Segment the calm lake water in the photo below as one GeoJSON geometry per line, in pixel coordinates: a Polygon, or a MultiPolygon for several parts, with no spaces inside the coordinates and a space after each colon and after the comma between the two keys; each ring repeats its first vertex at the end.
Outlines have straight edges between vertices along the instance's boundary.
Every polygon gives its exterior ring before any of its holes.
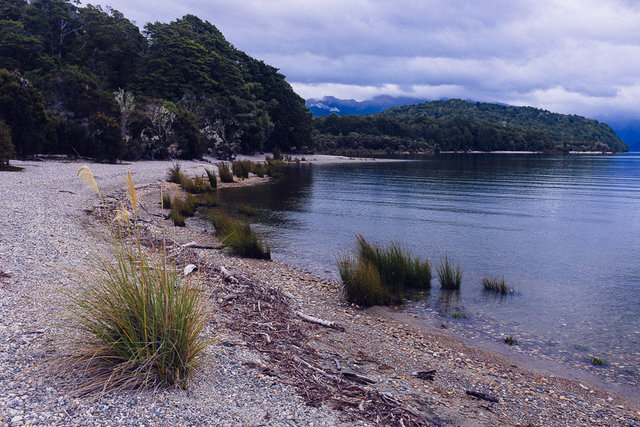
{"type": "Polygon", "coordinates": [[[376,242],[398,242],[436,264],[445,254],[460,264],[464,273],[460,293],[441,291],[436,277],[432,281],[432,288],[424,297],[401,308],[429,325],[442,324],[467,338],[513,355],[527,355],[539,361],[547,360],[594,374],[607,382],[637,385],[640,374],[640,153],[611,156],[552,156],[516,154],[442,155],[425,160],[393,163],[363,163],[307,166],[292,170],[281,183],[222,191],[223,203],[248,202],[258,210],[254,226],[271,244],[274,258],[337,280],[334,255],[351,247],[356,232],[376,242]],[[503,276],[517,292],[503,299],[482,294],[481,278],[486,275],[503,276]],[[610,365],[598,369],[589,363],[589,356],[603,357],[610,365]],[[506,335],[513,335],[521,345],[509,348],[501,342],[506,335]],[[468,318],[458,320],[450,318],[453,312],[465,312],[468,318]]]}

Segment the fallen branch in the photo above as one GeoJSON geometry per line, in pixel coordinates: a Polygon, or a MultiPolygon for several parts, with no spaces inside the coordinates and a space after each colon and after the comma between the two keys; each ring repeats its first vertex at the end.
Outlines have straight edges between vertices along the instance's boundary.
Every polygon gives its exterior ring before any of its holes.
{"type": "Polygon", "coordinates": [[[220,266],[219,269],[220,272],[224,279],[231,282],[238,284],[239,282],[239,280],[229,273],[229,272],[224,266],[220,266]]]}
{"type": "Polygon", "coordinates": [[[499,402],[498,398],[494,396],[481,392],[480,392],[468,390],[467,389],[466,394],[474,397],[480,399],[485,400],[491,402],[499,402]]]}
{"type": "Polygon", "coordinates": [[[364,385],[375,384],[375,381],[366,377],[361,376],[353,373],[345,372],[341,374],[342,378],[364,385]]]}
{"type": "Polygon", "coordinates": [[[299,311],[295,311],[295,314],[302,319],[308,322],[334,329],[344,332],[345,328],[335,322],[322,319],[307,315],[299,311]]]}

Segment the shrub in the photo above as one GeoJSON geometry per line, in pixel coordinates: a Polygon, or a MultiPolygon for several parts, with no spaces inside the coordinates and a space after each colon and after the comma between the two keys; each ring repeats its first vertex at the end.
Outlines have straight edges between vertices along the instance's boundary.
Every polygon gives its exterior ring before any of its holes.
{"type": "Polygon", "coordinates": [[[237,208],[238,212],[245,215],[249,216],[253,216],[256,215],[256,209],[251,206],[247,204],[239,204],[237,208]]]}
{"type": "MultiPolygon", "coordinates": [[[[119,389],[161,385],[186,387],[202,351],[207,344],[201,337],[208,318],[204,296],[195,284],[187,280],[181,280],[176,267],[166,256],[152,257],[142,245],[137,226],[137,196],[129,174],[127,180],[133,211],[133,221],[129,220],[129,214],[123,207],[119,212],[117,226],[108,226],[113,223],[106,218],[110,239],[111,257],[96,257],[88,272],[84,274],[80,289],[68,293],[71,315],[76,322],[74,326],[82,332],[81,336],[74,335],[76,353],[70,359],[84,368],[91,378],[82,388],[84,392],[99,390],[106,392],[119,389]]],[[[100,193],[90,170],[83,166],[78,175],[100,193]]]]}
{"type": "Polygon", "coordinates": [[[422,261],[397,244],[392,244],[386,247],[369,243],[362,235],[356,235],[356,245],[352,254],[339,255],[336,260],[345,291],[345,295],[349,301],[362,305],[389,304],[402,301],[406,289],[426,289],[430,288],[431,268],[428,260],[422,261]],[[353,283],[354,280],[363,280],[367,278],[373,280],[368,286],[364,283],[353,283]],[[372,275],[370,271],[371,267],[375,269],[377,276],[372,275]],[[385,292],[378,290],[379,285],[385,292]],[[364,293],[358,297],[357,292],[364,293]]]}
{"type": "Polygon", "coordinates": [[[447,256],[445,256],[440,264],[437,268],[437,272],[442,289],[459,289],[461,284],[462,274],[460,267],[457,264],[454,269],[447,256]]]}
{"type": "Polygon", "coordinates": [[[181,170],[181,165],[178,163],[174,163],[172,167],[169,169],[167,179],[170,183],[171,182],[178,184],[181,184],[184,175],[181,170]]]}
{"type": "Polygon", "coordinates": [[[514,292],[513,288],[508,287],[503,277],[499,279],[491,277],[483,277],[482,282],[483,290],[487,292],[494,292],[499,293],[503,295],[508,293],[512,293],[514,292]]]}
{"type": "Polygon", "coordinates": [[[233,182],[233,175],[227,164],[223,162],[219,162],[221,163],[218,163],[218,170],[221,183],[222,182],[229,183],[233,182]]]}
{"type": "Polygon", "coordinates": [[[248,178],[249,174],[253,167],[253,162],[246,160],[238,160],[232,162],[232,168],[233,174],[239,178],[244,179],[248,178]]]}
{"type": "Polygon", "coordinates": [[[215,212],[211,215],[210,219],[221,242],[227,246],[232,254],[244,257],[263,259],[271,259],[270,250],[269,245],[262,242],[253,231],[248,223],[242,222],[234,219],[222,212],[215,212]]]}
{"type": "Polygon", "coordinates": [[[205,169],[209,182],[210,186],[212,189],[216,189],[217,187],[217,177],[214,171],[206,169],[205,169]]]}

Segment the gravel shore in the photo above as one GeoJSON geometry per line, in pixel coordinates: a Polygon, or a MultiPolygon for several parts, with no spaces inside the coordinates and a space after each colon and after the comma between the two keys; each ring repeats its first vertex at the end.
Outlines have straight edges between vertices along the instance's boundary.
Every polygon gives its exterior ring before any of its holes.
{"type": "MultiPolygon", "coordinates": [[[[640,425],[640,404],[596,387],[530,369],[495,353],[471,347],[452,337],[414,327],[402,317],[389,316],[378,309],[361,310],[343,303],[337,284],[276,262],[236,259],[218,250],[203,249],[189,250],[199,266],[203,280],[211,289],[214,312],[207,335],[214,339],[187,390],[167,389],[111,393],[106,396],[73,397],[71,386],[76,371],[50,373],[49,362],[64,354],[62,307],[65,299],[59,291],[76,287],[69,269],[83,270],[90,255],[103,245],[92,229],[98,225],[86,211],[98,203],[96,195],[75,177],[80,162],[14,162],[24,172],[0,172],[0,399],[0,425],[359,425],[389,424],[468,425],[640,425]],[[295,316],[296,311],[339,323],[344,331],[313,324],[295,316]],[[394,416],[386,419],[375,411],[376,401],[394,416]],[[240,281],[226,280],[220,269],[221,265],[240,281]],[[432,371],[431,379],[415,374],[432,371]],[[251,324],[254,315],[267,320],[251,324]],[[286,332],[273,326],[286,323],[286,332]],[[355,384],[357,377],[372,381],[355,384]]],[[[172,240],[182,244],[193,241],[204,246],[218,245],[207,226],[195,218],[188,220],[186,229],[173,228],[161,216],[159,188],[172,162],[139,162],[129,165],[90,164],[102,193],[120,197],[124,188],[124,175],[130,171],[141,197],[149,232],[159,234],[168,226],[172,240]]],[[[183,172],[204,174],[205,162],[181,162],[183,172]]]]}

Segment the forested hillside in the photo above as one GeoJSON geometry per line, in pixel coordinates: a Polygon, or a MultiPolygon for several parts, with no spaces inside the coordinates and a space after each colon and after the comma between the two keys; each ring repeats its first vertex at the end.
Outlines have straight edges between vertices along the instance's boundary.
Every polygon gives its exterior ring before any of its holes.
{"type": "Polygon", "coordinates": [[[418,153],[441,150],[514,151],[536,151],[557,152],[580,151],[601,151],[622,152],[628,149],[607,124],[574,115],[564,115],[530,107],[515,107],[485,103],[477,103],[460,100],[446,100],[391,108],[383,112],[364,116],[338,116],[314,117],[314,140],[316,148],[324,151],[349,154],[372,152],[381,153],[404,152],[418,153]]]}
{"type": "Polygon", "coordinates": [[[214,25],[189,14],[170,23],[148,23],[142,32],[117,10],[95,6],[78,7],[75,2],[62,0],[3,0],[0,4],[0,122],[8,124],[15,152],[21,156],[44,152],[87,155],[104,160],[177,157],[194,158],[209,149],[223,156],[231,156],[236,153],[277,148],[286,152],[294,147],[311,146],[311,117],[302,98],[295,94],[278,70],[235,49],[214,25]]]}

